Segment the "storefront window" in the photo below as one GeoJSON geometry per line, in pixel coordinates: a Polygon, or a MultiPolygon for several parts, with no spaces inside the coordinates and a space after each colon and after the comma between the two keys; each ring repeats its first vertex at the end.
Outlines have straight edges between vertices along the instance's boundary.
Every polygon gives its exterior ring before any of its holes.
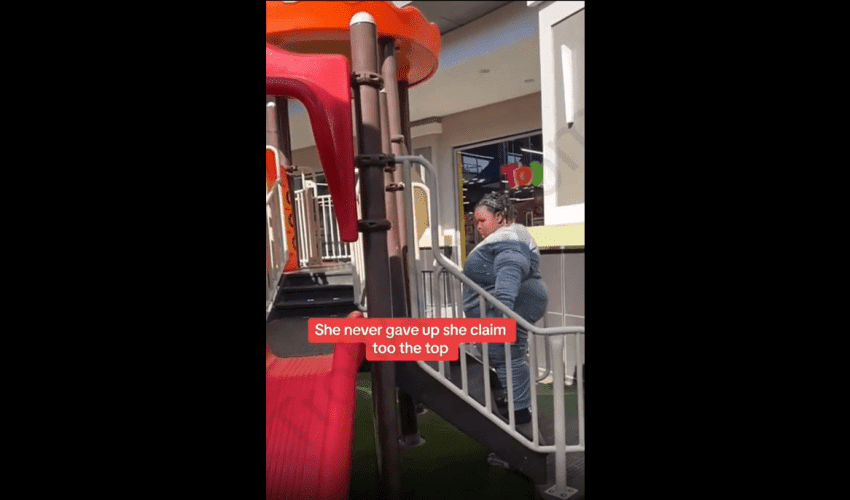
{"type": "Polygon", "coordinates": [[[543,162],[542,133],[538,131],[530,133],[478,144],[455,148],[456,163],[461,172],[462,182],[462,199],[464,219],[465,249],[467,254],[481,239],[476,229],[473,215],[475,206],[485,194],[495,191],[506,192],[514,203],[515,209],[515,221],[527,226],[544,225],[543,202],[543,162]]]}

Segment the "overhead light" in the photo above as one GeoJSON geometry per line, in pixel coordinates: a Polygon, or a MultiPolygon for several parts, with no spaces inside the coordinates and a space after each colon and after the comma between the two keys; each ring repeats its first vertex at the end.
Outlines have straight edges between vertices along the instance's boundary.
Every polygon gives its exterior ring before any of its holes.
{"type": "Polygon", "coordinates": [[[520,148],[520,150],[525,152],[542,155],[544,154],[541,152],[528,149],[524,148],[520,148]]]}
{"type": "Polygon", "coordinates": [[[461,155],[466,156],[474,157],[491,160],[495,157],[470,153],[468,152],[461,152],[461,155]]]}
{"type": "Polygon", "coordinates": [[[565,100],[566,120],[568,127],[571,127],[574,122],[573,83],[573,71],[572,50],[565,45],[561,45],[561,50],[564,86],[564,96],[565,100]]]}

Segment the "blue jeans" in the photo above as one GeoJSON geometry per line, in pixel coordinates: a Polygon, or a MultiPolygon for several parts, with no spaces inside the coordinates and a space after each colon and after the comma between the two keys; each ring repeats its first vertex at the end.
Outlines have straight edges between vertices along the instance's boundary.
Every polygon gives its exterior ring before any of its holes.
{"type": "MultiPolygon", "coordinates": [[[[530,372],[526,357],[528,334],[526,330],[517,325],[517,334],[516,341],[510,345],[513,391],[515,410],[531,407],[530,384],[530,372]]],[[[548,288],[541,279],[533,279],[525,282],[521,285],[513,310],[532,325],[544,316],[548,302],[548,288]]],[[[505,389],[505,397],[507,398],[507,373],[504,344],[494,343],[488,346],[490,365],[495,369],[502,385],[505,389]]],[[[466,307],[465,311],[466,317],[480,317],[480,307],[477,299],[470,293],[468,298],[465,302],[466,307]]],[[[486,316],[500,318],[504,315],[492,306],[486,306],[486,316]]]]}
{"type": "MultiPolygon", "coordinates": [[[[526,357],[528,333],[518,326],[517,331],[517,339],[510,347],[514,405],[514,411],[531,407],[530,378],[530,372],[526,357]]],[[[505,344],[495,343],[488,346],[490,363],[495,370],[502,385],[505,389],[505,396],[507,400],[507,376],[505,344]]]]}

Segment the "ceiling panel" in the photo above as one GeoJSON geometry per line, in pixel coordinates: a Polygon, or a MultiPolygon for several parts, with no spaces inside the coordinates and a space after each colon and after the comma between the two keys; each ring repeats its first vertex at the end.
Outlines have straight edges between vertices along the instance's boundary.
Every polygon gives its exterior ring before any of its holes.
{"type": "Polygon", "coordinates": [[[493,11],[510,3],[509,1],[421,1],[396,2],[396,4],[403,4],[417,8],[429,21],[438,25],[441,35],[479,18],[493,11]]]}

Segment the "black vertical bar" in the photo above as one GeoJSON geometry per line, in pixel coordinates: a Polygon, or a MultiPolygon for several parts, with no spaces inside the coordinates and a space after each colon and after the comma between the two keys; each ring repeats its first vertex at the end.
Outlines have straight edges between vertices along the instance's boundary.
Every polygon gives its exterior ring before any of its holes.
{"type": "Polygon", "coordinates": [[[398,100],[400,112],[400,132],[404,137],[404,144],[407,150],[407,155],[413,155],[409,115],[409,95],[408,91],[409,87],[409,83],[405,81],[399,81],[397,84],[398,100]]]}
{"type": "Polygon", "coordinates": [[[277,122],[278,136],[278,143],[277,148],[281,154],[281,163],[287,167],[292,166],[291,138],[290,133],[288,109],[288,101],[286,97],[278,96],[274,97],[277,122]]]}

